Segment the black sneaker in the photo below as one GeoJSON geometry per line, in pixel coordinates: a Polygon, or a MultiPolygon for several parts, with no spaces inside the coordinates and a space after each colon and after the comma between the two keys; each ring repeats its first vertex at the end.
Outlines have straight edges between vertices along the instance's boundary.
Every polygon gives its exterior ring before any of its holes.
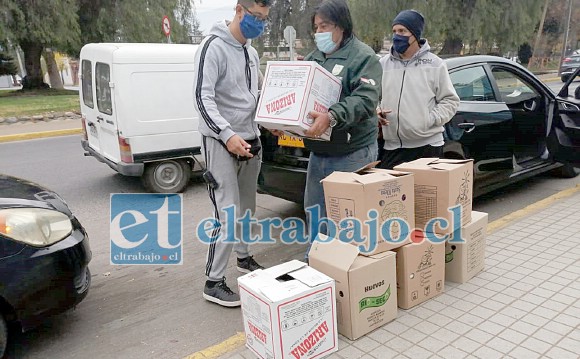
{"type": "Polygon", "coordinates": [[[237,307],[241,305],[240,299],[239,295],[235,293],[227,286],[225,277],[219,282],[206,281],[203,294],[203,298],[209,301],[225,307],[237,307]]]}
{"type": "Polygon", "coordinates": [[[253,258],[253,256],[249,256],[249,257],[241,259],[239,257],[237,260],[237,270],[240,272],[245,273],[249,273],[259,269],[264,269],[264,267],[258,264],[253,258]]]}

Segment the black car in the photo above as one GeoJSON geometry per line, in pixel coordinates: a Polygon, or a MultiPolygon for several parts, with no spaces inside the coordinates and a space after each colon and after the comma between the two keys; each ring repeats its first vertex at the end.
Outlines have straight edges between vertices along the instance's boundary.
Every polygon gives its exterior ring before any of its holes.
{"type": "MultiPolygon", "coordinates": [[[[544,172],[554,170],[566,177],[576,176],[574,165],[578,165],[580,156],[580,91],[569,97],[567,91],[572,80],[578,76],[578,69],[569,79],[558,96],[523,66],[500,57],[488,56],[467,56],[445,59],[454,86],[461,100],[458,111],[445,128],[445,138],[444,157],[456,159],[474,159],[474,195],[477,196],[522,179],[544,172]]],[[[309,152],[303,146],[301,141],[285,137],[277,138],[264,129],[262,139],[264,150],[262,168],[259,179],[259,191],[265,193],[299,203],[303,200],[309,152]]]]}
{"type": "Polygon", "coordinates": [[[62,312],[79,304],[88,294],[90,283],[90,273],[88,266],[91,256],[87,235],[83,227],[72,213],[63,199],[55,193],[34,183],[13,177],[0,175],[0,359],[4,355],[8,338],[8,327],[14,325],[23,331],[32,329],[48,316],[62,312]]]}
{"type": "Polygon", "coordinates": [[[568,79],[580,65],[580,54],[576,55],[573,55],[565,58],[562,63],[559,70],[559,75],[561,78],[562,82],[566,82],[568,79]]]}

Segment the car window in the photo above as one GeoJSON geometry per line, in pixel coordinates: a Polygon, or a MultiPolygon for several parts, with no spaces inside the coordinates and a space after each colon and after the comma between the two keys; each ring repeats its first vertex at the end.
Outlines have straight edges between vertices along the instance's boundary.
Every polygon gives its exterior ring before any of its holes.
{"type": "Polygon", "coordinates": [[[108,115],[112,115],[112,106],[111,89],[109,85],[110,81],[110,68],[108,64],[101,63],[97,63],[95,71],[96,76],[96,88],[97,106],[99,111],[108,115]]]}
{"type": "Polygon", "coordinates": [[[82,95],[84,104],[90,108],[94,108],[93,95],[93,86],[92,67],[92,63],[88,60],[82,60],[82,67],[81,71],[82,77],[82,95]]]}
{"type": "Polygon", "coordinates": [[[458,95],[462,101],[496,101],[490,81],[483,67],[479,66],[477,67],[463,69],[450,73],[450,76],[454,87],[458,95]]]}
{"type": "Polygon", "coordinates": [[[522,77],[503,68],[493,68],[492,72],[495,79],[501,95],[501,100],[507,104],[507,105],[519,103],[539,96],[538,92],[522,78],[522,77]]]}

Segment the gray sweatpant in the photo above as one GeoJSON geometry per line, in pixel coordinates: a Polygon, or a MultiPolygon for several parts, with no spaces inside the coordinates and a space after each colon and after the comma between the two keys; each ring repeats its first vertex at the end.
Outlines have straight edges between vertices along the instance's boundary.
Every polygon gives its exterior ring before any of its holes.
{"type": "Polygon", "coordinates": [[[205,273],[208,279],[214,281],[220,281],[224,276],[232,249],[236,252],[238,258],[245,258],[249,256],[248,244],[241,241],[233,244],[226,240],[236,228],[228,228],[224,209],[233,205],[236,210],[236,219],[242,217],[248,208],[254,216],[256,204],[257,181],[261,165],[261,153],[246,161],[239,161],[231,156],[227,150],[215,139],[208,137],[203,137],[203,146],[207,170],[211,172],[218,185],[217,189],[208,188],[209,196],[214,208],[214,217],[220,222],[221,226],[213,230],[212,237],[217,235],[217,240],[210,244],[208,250],[205,273]]]}

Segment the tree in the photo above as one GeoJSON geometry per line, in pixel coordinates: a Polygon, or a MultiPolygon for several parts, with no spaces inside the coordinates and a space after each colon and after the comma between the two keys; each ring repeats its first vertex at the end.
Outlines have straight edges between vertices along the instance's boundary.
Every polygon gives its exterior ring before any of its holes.
{"type": "Polygon", "coordinates": [[[171,38],[173,43],[190,43],[189,36],[196,26],[195,8],[193,0],[168,0],[162,1],[140,0],[78,0],[80,4],[78,15],[82,33],[81,34],[82,43],[99,42],[166,42],[165,36],[162,31],[161,24],[163,16],[169,16],[171,23],[171,38]]]}
{"type": "Polygon", "coordinates": [[[76,0],[47,0],[41,1],[19,0],[4,0],[0,8],[0,15],[2,19],[0,27],[0,35],[2,39],[9,38],[13,44],[18,44],[24,53],[24,59],[27,75],[23,82],[23,88],[28,89],[48,87],[43,81],[40,59],[43,51],[46,47],[65,48],[79,47],[80,41],[80,30],[76,10],[78,6],[76,0]]]}
{"type": "Polygon", "coordinates": [[[273,0],[270,10],[270,16],[271,21],[266,30],[266,34],[256,40],[253,44],[260,51],[264,51],[266,45],[273,49],[283,42],[283,32],[286,26],[293,26],[296,31],[296,38],[303,44],[302,55],[304,55],[312,49],[313,42],[311,22],[311,17],[316,6],[320,4],[323,0],[273,0]]]}
{"type": "Polygon", "coordinates": [[[358,38],[373,48],[375,52],[379,52],[382,48],[384,39],[386,35],[391,33],[391,22],[399,11],[408,8],[413,8],[413,4],[417,1],[395,0],[388,1],[382,0],[349,0],[348,2],[354,25],[354,31],[358,38]]]}
{"type": "Polygon", "coordinates": [[[518,52],[518,57],[522,64],[527,65],[529,62],[532,56],[532,48],[529,43],[524,43],[519,47],[518,52]]]}
{"type": "Polygon", "coordinates": [[[13,58],[6,53],[4,52],[0,52],[0,76],[7,75],[13,75],[17,74],[17,67],[15,63],[13,58]]]}

